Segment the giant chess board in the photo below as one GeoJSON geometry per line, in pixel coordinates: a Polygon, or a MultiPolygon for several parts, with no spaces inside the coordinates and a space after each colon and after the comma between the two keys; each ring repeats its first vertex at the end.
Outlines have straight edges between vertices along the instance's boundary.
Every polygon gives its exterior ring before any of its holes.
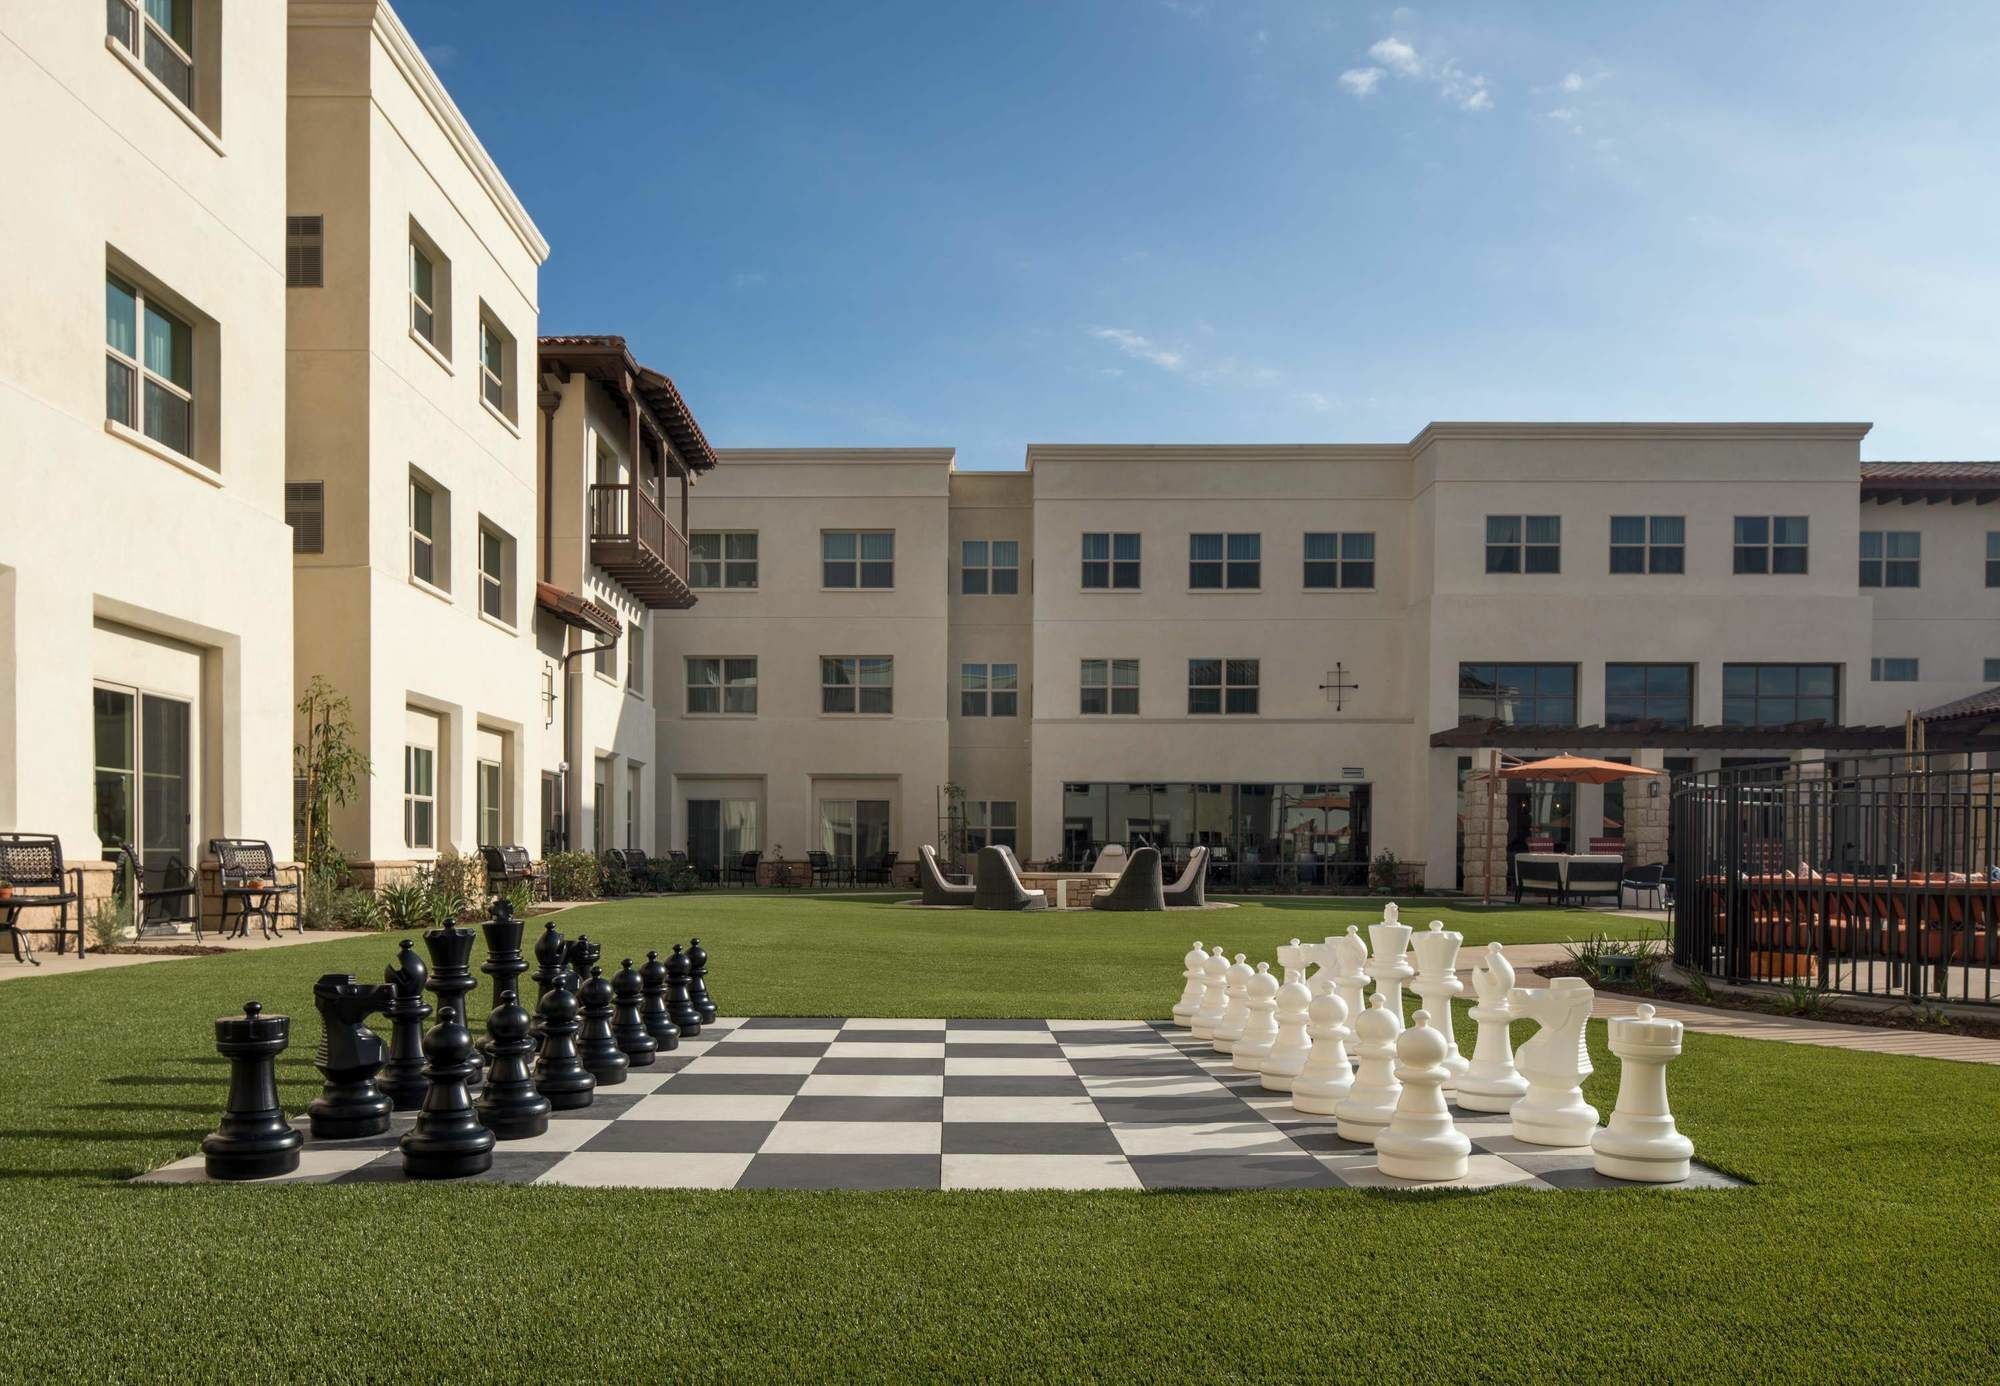
{"type": "MultiPolygon", "coordinates": [[[[1596,1174],[1588,1147],[1554,1149],[1516,1141],[1505,1116],[1451,1108],[1474,1147],[1467,1176],[1448,1185],[1419,1184],[1382,1175],[1372,1147],[1341,1139],[1331,1118],[1306,1116],[1183,1029],[1141,1021],[758,1018],[719,1022],[598,1095],[589,1108],[554,1114],[545,1135],[498,1144],[486,1181],[587,1186],[826,1189],[1097,1188],[1423,1188],[1626,1189],[1735,1187],[1740,1182],[1697,1163],[1689,1180],[1667,1185],[1626,1183],[1596,1174]]],[[[385,1135],[347,1142],[306,1141],[298,1171],[268,1182],[364,1182],[404,1180],[397,1139],[415,1117],[405,1111],[385,1135]]],[[[141,1182],[194,1182],[206,1179],[199,1154],[141,1176],[141,1182]]]]}

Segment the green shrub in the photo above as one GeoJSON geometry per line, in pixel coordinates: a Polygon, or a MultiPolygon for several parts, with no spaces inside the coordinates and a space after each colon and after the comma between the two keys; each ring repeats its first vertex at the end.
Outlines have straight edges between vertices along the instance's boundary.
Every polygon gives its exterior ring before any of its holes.
{"type": "Polygon", "coordinates": [[[115,895],[95,901],[86,922],[90,948],[100,951],[110,951],[121,941],[130,921],[128,914],[119,897],[115,895]]]}
{"type": "Polygon", "coordinates": [[[495,898],[505,901],[516,917],[526,917],[533,905],[533,894],[528,882],[514,881],[508,883],[497,892],[495,898]]]}
{"type": "Polygon", "coordinates": [[[601,864],[596,856],[587,852],[565,852],[548,855],[544,861],[549,885],[550,899],[560,901],[596,900],[601,894],[601,864]]]}
{"type": "Polygon", "coordinates": [[[447,848],[440,856],[420,870],[417,876],[417,885],[426,892],[429,920],[435,927],[454,921],[471,922],[486,918],[486,881],[483,860],[477,855],[463,855],[447,848]]]}
{"type": "Polygon", "coordinates": [[[354,888],[345,888],[334,893],[324,901],[318,918],[308,918],[310,927],[341,930],[382,931],[389,927],[388,914],[381,900],[369,892],[354,888]]]}
{"type": "Polygon", "coordinates": [[[1397,888],[1402,864],[1392,851],[1385,849],[1374,857],[1370,867],[1370,885],[1378,891],[1393,891],[1397,888]]]}
{"type": "Polygon", "coordinates": [[[656,859],[648,862],[644,886],[649,891],[661,893],[688,893],[699,889],[701,884],[698,873],[689,864],[668,859],[656,859]]]}
{"type": "Polygon", "coordinates": [[[429,927],[431,921],[429,892],[419,883],[386,886],[377,894],[390,930],[409,932],[429,927]]]}
{"type": "Polygon", "coordinates": [[[1631,938],[1614,937],[1600,931],[1593,932],[1581,940],[1573,940],[1564,944],[1565,952],[1582,977],[1593,985],[1602,985],[1605,959],[1613,957],[1628,958],[1632,961],[1632,987],[1643,992],[1653,991],[1659,969],[1667,960],[1668,942],[1664,931],[1656,933],[1649,930],[1631,938]]]}
{"type": "Polygon", "coordinates": [[[1825,1015],[1829,1007],[1828,995],[1809,983],[1792,982],[1786,985],[1771,1004],[1772,1011],[1778,1015],[1817,1020],[1825,1015]]]}
{"type": "Polygon", "coordinates": [[[602,895],[607,898],[614,898],[630,894],[635,886],[632,877],[622,863],[616,860],[605,860],[600,862],[599,888],[602,895]]]}

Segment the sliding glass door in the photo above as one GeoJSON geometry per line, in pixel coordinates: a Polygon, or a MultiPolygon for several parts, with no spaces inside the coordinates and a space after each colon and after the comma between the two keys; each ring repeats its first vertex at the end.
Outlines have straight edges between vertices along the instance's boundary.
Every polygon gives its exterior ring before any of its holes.
{"type": "Polygon", "coordinates": [[[170,872],[187,869],[192,862],[194,784],[193,780],[192,705],[183,700],[110,685],[93,689],[95,821],[98,838],[108,851],[128,842],[135,847],[146,887],[155,889],[166,883],[170,872]]]}
{"type": "Polygon", "coordinates": [[[707,798],[687,800],[687,850],[690,862],[705,879],[718,879],[723,868],[740,863],[744,853],[761,850],[758,800],[707,798]]]}
{"type": "Polygon", "coordinates": [[[827,799],[821,801],[821,826],[822,848],[843,866],[874,863],[890,849],[890,800],[827,799]]]}

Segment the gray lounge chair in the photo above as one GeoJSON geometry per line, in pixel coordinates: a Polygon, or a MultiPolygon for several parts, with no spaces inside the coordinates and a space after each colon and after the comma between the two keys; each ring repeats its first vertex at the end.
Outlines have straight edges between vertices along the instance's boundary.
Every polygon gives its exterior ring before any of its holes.
{"type": "Polygon", "coordinates": [[[1133,850],[1124,869],[1112,889],[1096,896],[1091,902],[1092,909],[1111,911],[1164,911],[1166,907],[1162,883],[1162,864],[1159,849],[1152,847],[1141,847],[1133,850]]]}
{"type": "Polygon", "coordinates": [[[1187,865],[1178,879],[1164,890],[1165,906],[1176,908],[1199,908],[1205,906],[1205,889],[1210,853],[1208,846],[1196,846],[1190,854],[1187,865]]]}
{"type": "Polygon", "coordinates": [[[925,844],[919,847],[919,874],[922,890],[922,904],[929,906],[971,906],[977,889],[971,884],[956,884],[946,881],[938,864],[935,850],[931,845],[925,844]]]}
{"type": "Polygon", "coordinates": [[[975,908],[993,910],[1039,910],[1047,907],[1045,891],[1027,889],[1022,882],[1011,852],[1003,846],[988,846],[980,849],[975,862],[975,892],[973,902],[975,908]]]}

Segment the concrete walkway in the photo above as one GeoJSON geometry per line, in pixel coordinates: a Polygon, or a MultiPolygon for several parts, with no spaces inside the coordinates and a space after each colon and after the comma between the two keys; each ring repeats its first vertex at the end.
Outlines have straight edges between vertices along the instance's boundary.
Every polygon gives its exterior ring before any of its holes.
{"type": "MultiPolygon", "coordinates": [[[[38,946],[34,954],[42,966],[14,961],[11,952],[0,952],[0,982],[93,972],[137,965],[181,961],[212,955],[165,952],[165,947],[196,943],[191,934],[185,938],[155,939],[151,949],[144,944],[130,945],[131,950],[111,953],[89,952],[80,960],[74,950],[58,955],[52,947],[38,946]]],[[[271,940],[254,933],[246,939],[223,939],[212,933],[206,934],[200,944],[229,952],[254,951],[357,938],[384,936],[364,931],[310,931],[300,934],[288,931],[271,940]]]]}

